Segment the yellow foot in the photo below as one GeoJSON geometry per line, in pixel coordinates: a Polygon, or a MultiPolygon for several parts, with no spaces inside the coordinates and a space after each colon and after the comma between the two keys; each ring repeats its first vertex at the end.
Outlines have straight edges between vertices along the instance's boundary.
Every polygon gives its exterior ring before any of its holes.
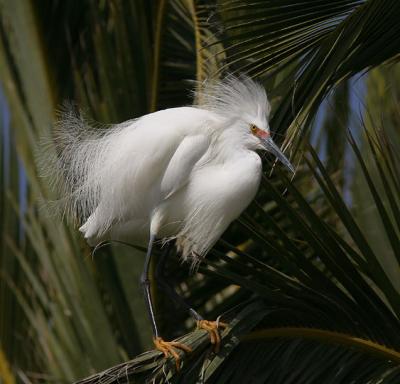
{"type": "Polygon", "coordinates": [[[178,371],[180,370],[180,357],[178,353],[177,353],[175,349],[179,349],[185,352],[185,353],[189,353],[193,351],[192,350],[191,348],[181,343],[172,341],[169,342],[165,341],[160,337],[157,337],[153,339],[153,341],[156,349],[164,353],[165,358],[172,356],[175,360],[177,372],[178,371]]]}
{"type": "Polygon", "coordinates": [[[214,353],[218,353],[220,348],[221,338],[219,333],[219,329],[225,329],[228,325],[228,324],[221,322],[217,319],[217,321],[215,321],[201,320],[197,321],[197,328],[202,329],[203,329],[209,332],[211,343],[214,347],[214,353]]]}

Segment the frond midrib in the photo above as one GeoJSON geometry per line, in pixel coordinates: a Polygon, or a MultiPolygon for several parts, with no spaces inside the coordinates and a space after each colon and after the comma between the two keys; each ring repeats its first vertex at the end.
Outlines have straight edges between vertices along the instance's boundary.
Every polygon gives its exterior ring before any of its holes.
{"type": "Polygon", "coordinates": [[[384,345],[368,339],[358,337],[344,333],[315,328],[299,327],[278,327],[254,331],[240,338],[242,342],[251,342],[276,338],[294,338],[307,339],[331,344],[335,344],[348,347],[352,347],[367,353],[399,363],[400,363],[400,351],[395,350],[384,345]]]}

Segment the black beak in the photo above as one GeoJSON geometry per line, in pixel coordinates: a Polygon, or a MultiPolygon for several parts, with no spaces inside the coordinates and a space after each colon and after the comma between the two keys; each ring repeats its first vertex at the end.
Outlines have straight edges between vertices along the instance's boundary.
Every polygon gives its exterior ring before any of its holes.
{"type": "Polygon", "coordinates": [[[270,137],[264,139],[262,139],[262,143],[266,150],[268,151],[277,157],[277,159],[281,161],[291,172],[295,173],[295,172],[294,168],[290,162],[270,137]]]}

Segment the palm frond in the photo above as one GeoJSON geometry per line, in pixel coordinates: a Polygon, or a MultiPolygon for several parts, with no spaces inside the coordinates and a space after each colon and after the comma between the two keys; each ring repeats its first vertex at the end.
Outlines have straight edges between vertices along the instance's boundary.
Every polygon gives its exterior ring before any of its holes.
{"type": "Polygon", "coordinates": [[[303,125],[307,127],[306,121],[313,118],[321,101],[331,88],[353,75],[389,60],[398,58],[400,45],[398,39],[399,33],[397,19],[400,13],[399,3],[392,1],[371,0],[367,1],[335,1],[314,3],[300,2],[287,2],[283,3],[272,0],[265,2],[252,2],[248,5],[246,1],[222,2],[220,12],[225,18],[225,31],[226,37],[222,38],[229,59],[228,64],[240,71],[248,71],[253,75],[272,75],[283,66],[295,63],[295,81],[287,87],[282,100],[272,118],[271,125],[278,134],[289,132],[285,143],[292,143],[296,151],[304,134],[303,125]]]}

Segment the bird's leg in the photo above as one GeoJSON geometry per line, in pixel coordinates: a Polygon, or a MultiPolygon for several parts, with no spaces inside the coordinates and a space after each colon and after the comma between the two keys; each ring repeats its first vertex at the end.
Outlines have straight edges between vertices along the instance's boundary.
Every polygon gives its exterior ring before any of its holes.
{"type": "Polygon", "coordinates": [[[189,305],[175,290],[167,278],[165,274],[165,265],[168,257],[173,246],[171,242],[166,245],[166,249],[161,255],[156,267],[155,274],[155,278],[158,284],[165,292],[177,305],[182,307],[190,313],[193,318],[197,321],[203,320],[202,316],[189,305]]]}
{"type": "Polygon", "coordinates": [[[172,356],[175,360],[177,370],[181,369],[180,368],[180,359],[179,355],[174,348],[182,350],[185,352],[190,353],[192,349],[185,345],[178,342],[167,342],[163,340],[159,333],[156,322],[154,312],[154,308],[151,295],[151,282],[149,276],[149,269],[152,255],[152,251],[153,245],[155,239],[155,235],[151,233],[146,256],[143,271],[140,280],[140,282],[144,292],[145,303],[148,311],[152,326],[153,334],[153,341],[156,348],[163,353],[166,358],[172,356]]]}
{"type": "Polygon", "coordinates": [[[151,283],[149,277],[149,269],[152,255],[152,251],[153,245],[155,239],[155,235],[151,234],[149,242],[145,259],[144,267],[141,275],[140,282],[143,290],[145,302],[148,311],[152,326],[153,334],[155,338],[159,337],[159,334],[155,318],[152,300],[151,293],[151,283]]]}
{"type": "Polygon", "coordinates": [[[218,353],[220,346],[221,338],[219,333],[219,329],[223,329],[227,327],[227,324],[219,321],[210,321],[206,320],[196,311],[177,293],[168,280],[164,272],[165,270],[165,264],[172,248],[172,243],[168,243],[166,250],[162,254],[159,261],[156,266],[155,277],[159,286],[163,288],[167,295],[178,305],[186,309],[195,320],[199,329],[205,329],[210,335],[211,344],[214,346],[214,351],[218,353]]]}

